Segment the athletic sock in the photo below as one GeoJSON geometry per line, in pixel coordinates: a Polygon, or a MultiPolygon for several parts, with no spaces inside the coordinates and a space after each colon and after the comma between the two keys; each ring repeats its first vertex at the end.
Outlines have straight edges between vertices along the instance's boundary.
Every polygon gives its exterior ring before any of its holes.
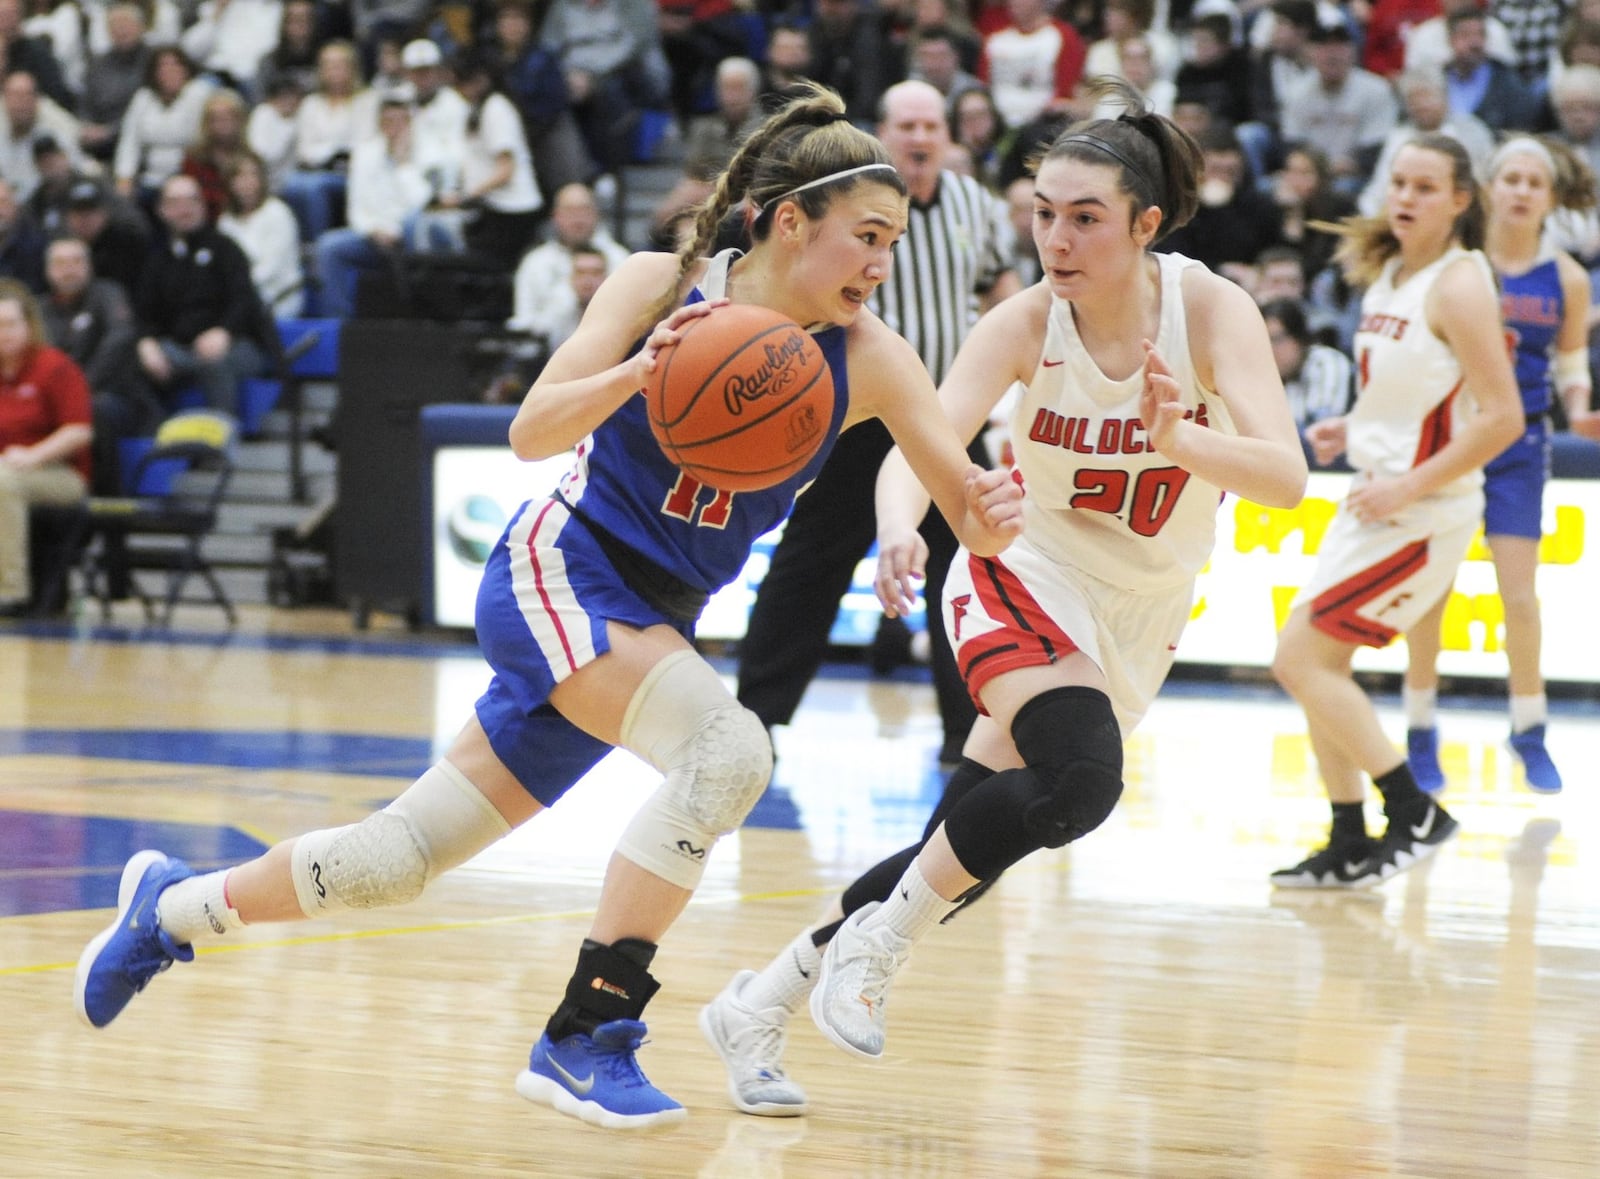
{"type": "Polygon", "coordinates": [[[1429,729],[1437,727],[1436,707],[1437,703],[1437,688],[1424,689],[1414,688],[1408,685],[1402,685],[1402,700],[1407,729],[1429,729]]]}
{"type": "Polygon", "coordinates": [[[1391,819],[1398,815],[1411,815],[1428,803],[1429,799],[1421,791],[1407,762],[1403,761],[1398,766],[1381,776],[1373,778],[1374,784],[1383,796],[1385,815],[1391,819]]]}
{"type": "Polygon", "coordinates": [[[899,937],[915,941],[941,922],[958,907],[960,902],[944,899],[927,883],[917,862],[913,860],[887,900],[881,906],[862,921],[862,929],[886,926],[899,937]]]}
{"type": "Polygon", "coordinates": [[[1364,804],[1360,802],[1331,804],[1332,810],[1331,842],[1343,843],[1367,839],[1367,831],[1364,812],[1364,804]]]}
{"type": "Polygon", "coordinates": [[[1545,723],[1547,719],[1547,696],[1543,693],[1528,695],[1512,695],[1510,699],[1511,727],[1513,733],[1520,733],[1545,723]]]}
{"type": "Polygon", "coordinates": [[[231,930],[242,928],[244,923],[238,912],[229,905],[226,892],[227,869],[183,879],[161,892],[158,900],[156,918],[159,925],[180,944],[187,944],[208,936],[221,936],[231,930]]]}
{"type": "Polygon", "coordinates": [[[791,1013],[797,1011],[815,986],[821,958],[819,950],[813,943],[811,934],[807,932],[799,935],[745,985],[740,1000],[753,1009],[761,1010],[779,1007],[791,1013]]]}

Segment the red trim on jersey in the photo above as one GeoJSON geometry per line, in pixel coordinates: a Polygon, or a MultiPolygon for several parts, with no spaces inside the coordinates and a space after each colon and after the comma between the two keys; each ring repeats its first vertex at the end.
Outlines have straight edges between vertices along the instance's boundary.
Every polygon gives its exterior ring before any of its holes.
{"type": "Polygon", "coordinates": [[[1422,540],[1405,547],[1379,563],[1363,570],[1319,595],[1311,604],[1311,621],[1316,628],[1343,642],[1376,647],[1387,646],[1399,632],[1358,612],[1427,565],[1429,542],[1422,540]]]}
{"type": "Polygon", "coordinates": [[[1463,381],[1459,380],[1448,395],[1428,415],[1424,420],[1412,466],[1416,467],[1445,447],[1451,440],[1453,410],[1454,402],[1462,387],[1463,381]]]}
{"type": "Polygon", "coordinates": [[[1001,628],[959,644],[958,657],[963,677],[979,713],[988,714],[980,698],[982,689],[998,675],[1025,667],[1047,666],[1080,649],[1050,617],[1013,572],[994,560],[968,557],[975,590],[985,614],[1001,624],[1001,628]]]}
{"type": "Polygon", "coordinates": [[[538,557],[539,548],[535,540],[544,522],[546,516],[559,502],[552,498],[548,500],[540,511],[529,534],[527,547],[535,581],[535,586],[545,613],[561,643],[563,653],[567,659],[569,674],[579,669],[559,613],[552,605],[545,583],[545,575],[538,557]]]}

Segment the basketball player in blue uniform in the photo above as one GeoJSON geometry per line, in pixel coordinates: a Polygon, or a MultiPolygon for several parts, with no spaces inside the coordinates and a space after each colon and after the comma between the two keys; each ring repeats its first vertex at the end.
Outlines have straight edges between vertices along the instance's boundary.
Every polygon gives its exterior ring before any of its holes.
{"type": "MultiPolygon", "coordinates": [[[[1559,792],[1563,781],[1545,745],[1547,705],[1540,663],[1542,632],[1536,585],[1544,488],[1550,469],[1550,415],[1552,394],[1560,397],[1574,432],[1600,437],[1600,415],[1588,410],[1592,384],[1588,352],[1590,284],[1583,266],[1545,241],[1545,220],[1560,207],[1586,213],[1595,203],[1594,176],[1568,152],[1527,136],[1505,142],[1492,156],[1488,193],[1488,225],[1485,250],[1499,278],[1503,319],[1515,347],[1514,362],[1526,422],[1521,436],[1485,466],[1483,532],[1492,557],[1504,612],[1504,646],[1509,667],[1510,746],[1522,762],[1528,787],[1543,793],[1559,792]]],[[[1409,662],[1403,688],[1410,766],[1421,788],[1435,793],[1446,785],[1438,755],[1436,666],[1447,594],[1407,635],[1409,662]]]]}
{"type": "MultiPolygon", "coordinates": [[[[1128,113],[1075,125],[1047,146],[1037,170],[1031,224],[1045,279],[986,312],[963,343],[939,394],[959,430],[976,432],[1015,383],[1023,385],[1010,418],[1017,468],[1026,490],[1024,535],[999,556],[958,552],[942,602],[958,664],[980,714],[922,840],[874,866],[848,887],[818,928],[803,931],[761,971],[741,971],[702,1013],[701,1026],[724,1058],[730,1097],[741,1111],[768,1117],[803,1112],[807,1097],[780,1067],[787,1020],[805,1004],[826,1038],[856,1056],[882,1055],[888,987],[919,939],[1024,856],[1082,838],[1109,817],[1123,792],[1123,741],[1160,690],[1193,607],[1194,579],[1210,556],[1223,491],[1282,508],[1300,502],[1308,471],[1260,313],[1247,293],[1191,259],[1150,249],[1197,208],[1200,152],[1192,140],[1127,86],[1102,80],[1093,89],[1128,113]]],[[[891,452],[878,481],[879,567],[875,587],[887,611],[904,612],[928,550],[915,529],[929,503],[900,452],[891,452]]]]}
{"type": "Polygon", "coordinates": [[[768,306],[809,327],[831,368],[837,397],[827,437],[866,417],[882,418],[962,540],[977,553],[998,553],[1021,528],[1020,491],[1005,474],[972,466],[915,351],[864,307],[869,294],[887,278],[907,216],[906,187],[878,142],[850,125],[835,93],[815,87],[778,110],[748,137],[718,182],[681,254],[635,254],[602,285],[574,335],[556,351],[520,406],[509,433],[514,452],[530,461],[576,450],[576,462],[551,496],[529,500],[513,518],[486,569],[477,607],[478,638],[495,677],[446,755],[388,807],[358,823],[285,841],[245,866],[201,876],[156,851],[139,852],[123,870],[117,918],[86,947],[76,975],[76,1007],[92,1026],[106,1026],[157,973],[194,955],[193,943],[254,922],[291,920],[401,903],[555,801],[614,746],[626,747],[665,775],[661,787],[634,817],[610,859],[596,914],[567,988],[515,1083],[521,1095],[602,1127],[635,1128],[680,1121],[686,1110],[647,1080],[634,1055],[646,1032],[642,1012],[659,985],[648,971],[659,940],[691,898],[715,842],[738,827],[767,784],[773,759],[765,730],[691,646],[694,622],[711,593],[737,575],[755,538],[775,525],[827,457],[825,444],[801,472],[768,491],[732,494],[703,487],[666,461],[650,433],[641,388],[688,323],[722,300],[768,306]],[[701,257],[725,215],[740,208],[747,219],[751,250],[701,257]]]}

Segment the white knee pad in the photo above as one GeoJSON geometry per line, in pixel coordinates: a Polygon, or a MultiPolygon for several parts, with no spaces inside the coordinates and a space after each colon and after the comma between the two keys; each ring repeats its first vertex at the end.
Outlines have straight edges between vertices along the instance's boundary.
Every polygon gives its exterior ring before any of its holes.
{"type": "Polygon", "coordinates": [[[405,903],[416,898],[433,877],[460,864],[511,830],[508,824],[481,793],[449,762],[440,760],[386,808],[353,825],[313,832],[298,839],[291,854],[291,873],[300,907],[309,918],[353,908],[366,909],[405,903]]]}
{"type": "Polygon", "coordinates": [[[630,701],[621,730],[622,744],[663,773],[666,779],[633,819],[616,849],[626,858],[682,888],[695,889],[717,838],[736,829],[764,791],[772,773],[772,749],[766,730],[757,717],[735,701],[713,669],[691,651],[669,655],[652,669],[630,701]]]}

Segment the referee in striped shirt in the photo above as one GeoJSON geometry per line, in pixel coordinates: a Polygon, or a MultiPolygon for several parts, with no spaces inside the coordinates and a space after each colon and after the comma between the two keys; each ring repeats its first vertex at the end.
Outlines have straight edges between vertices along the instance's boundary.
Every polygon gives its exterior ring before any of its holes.
{"type": "MultiPolygon", "coordinates": [[[[983,310],[1021,288],[1011,265],[1015,238],[1004,203],[975,179],[942,169],[950,139],[943,96],[926,82],[906,81],[887,89],[880,103],[878,135],[910,189],[909,227],[896,248],[892,277],[872,294],[870,307],[916,348],[936,383],[941,382],[963,340],[983,310]]],[[[788,724],[824,658],[837,607],[877,535],[873,507],[876,475],[892,444],[886,429],[875,419],[854,426],[840,437],[817,479],[798,500],[753,605],[740,653],[738,699],[767,725],[788,724]]],[[[976,716],[945,636],[940,602],[945,574],[958,545],[936,510],[930,512],[921,529],[930,547],[925,593],[934,677],[944,733],[940,762],[954,763],[976,716]]],[[[972,457],[985,467],[992,463],[975,439],[972,457]]]]}

